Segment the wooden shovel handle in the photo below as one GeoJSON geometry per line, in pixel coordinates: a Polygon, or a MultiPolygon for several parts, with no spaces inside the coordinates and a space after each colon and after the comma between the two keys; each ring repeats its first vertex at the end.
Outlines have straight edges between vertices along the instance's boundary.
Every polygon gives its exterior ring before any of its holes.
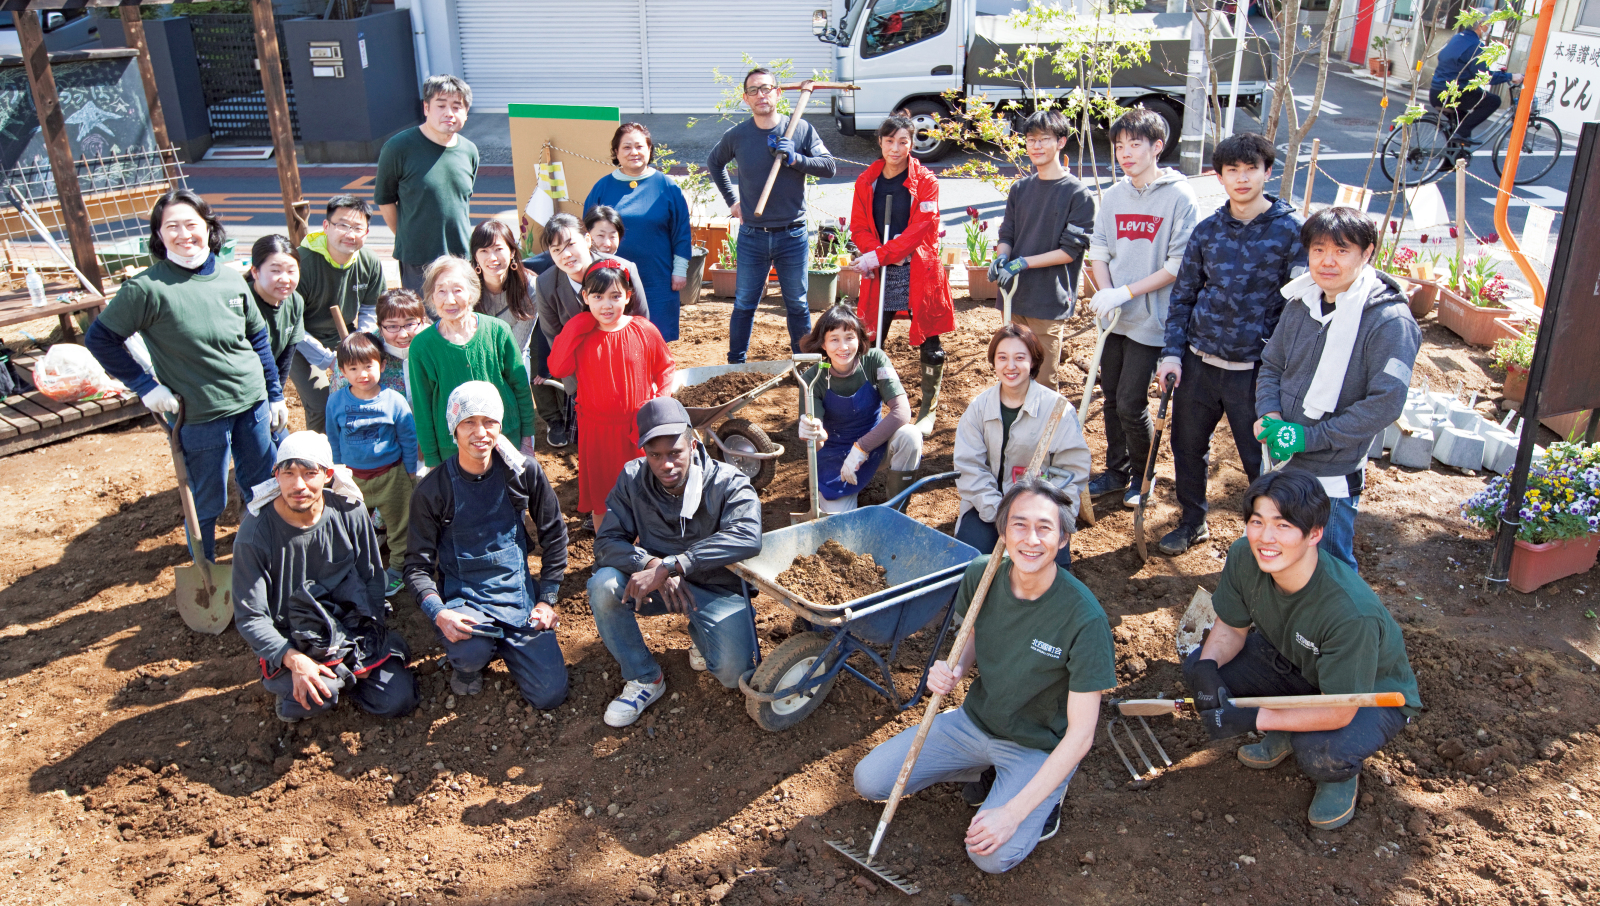
{"type": "MultiPolygon", "coordinates": [[[[808,82],[801,90],[799,101],[795,112],[791,117],[784,135],[785,139],[792,139],[802,118],[815,85],[808,82]]],[[[775,157],[767,179],[754,211],[755,216],[761,216],[780,171],[785,162],[783,157],[775,157]]]]}
{"type": "Polygon", "coordinates": [[[335,328],[341,341],[349,336],[350,332],[341,309],[338,305],[330,306],[330,311],[332,315],[335,328]]]}
{"type": "Polygon", "coordinates": [[[1405,694],[1398,692],[1383,692],[1377,693],[1326,694],[1316,695],[1254,697],[1239,697],[1230,699],[1232,706],[1243,708],[1253,707],[1271,709],[1299,709],[1323,707],[1401,707],[1405,705],[1405,694]]]}

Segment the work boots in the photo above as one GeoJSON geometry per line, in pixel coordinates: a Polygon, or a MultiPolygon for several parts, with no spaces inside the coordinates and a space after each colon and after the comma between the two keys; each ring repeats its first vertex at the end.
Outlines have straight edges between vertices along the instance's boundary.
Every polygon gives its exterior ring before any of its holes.
{"type": "Polygon", "coordinates": [[[921,401],[915,423],[916,429],[926,437],[931,434],[934,427],[946,362],[945,353],[940,349],[930,352],[925,349],[921,356],[921,401]]]}
{"type": "Polygon", "coordinates": [[[888,499],[892,500],[912,485],[916,480],[915,471],[908,471],[888,470],[886,474],[886,491],[888,499]]]}

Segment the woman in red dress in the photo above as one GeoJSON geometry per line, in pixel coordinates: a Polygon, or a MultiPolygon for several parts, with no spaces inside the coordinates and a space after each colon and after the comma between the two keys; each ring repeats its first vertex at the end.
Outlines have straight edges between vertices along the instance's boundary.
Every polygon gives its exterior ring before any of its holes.
{"type": "Polygon", "coordinates": [[[583,278],[582,298],[587,310],[572,317],[552,344],[547,367],[556,379],[575,375],[582,392],[577,401],[579,476],[579,510],[592,513],[596,532],[604,520],[606,499],[626,463],[639,456],[635,416],[642,404],[652,398],[670,396],[675,387],[675,362],[660,332],[646,319],[636,316],[631,276],[620,261],[606,257],[591,264],[583,278]]]}

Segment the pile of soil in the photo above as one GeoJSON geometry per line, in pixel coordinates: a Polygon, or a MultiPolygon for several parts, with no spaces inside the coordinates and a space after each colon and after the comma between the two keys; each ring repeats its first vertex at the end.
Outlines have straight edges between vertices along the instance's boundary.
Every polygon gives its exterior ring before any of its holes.
{"type": "Polygon", "coordinates": [[[736,372],[717,376],[695,386],[682,389],[676,394],[676,398],[686,407],[714,407],[727,402],[753,389],[770,380],[774,375],[746,372],[736,372]]]}
{"type": "Polygon", "coordinates": [[[796,557],[790,566],[776,577],[777,585],[802,596],[814,604],[826,606],[841,605],[887,588],[885,567],[878,565],[871,554],[858,554],[845,548],[833,539],[828,539],[814,554],[796,557]]]}

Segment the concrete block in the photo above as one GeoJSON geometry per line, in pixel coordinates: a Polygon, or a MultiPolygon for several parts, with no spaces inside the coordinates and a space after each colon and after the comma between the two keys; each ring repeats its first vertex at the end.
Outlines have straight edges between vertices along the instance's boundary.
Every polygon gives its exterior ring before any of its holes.
{"type": "Polygon", "coordinates": [[[1484,424],[1484,420],[1472,408],[1459,404],[1453,404],[1448,411],[1448,419],[1451,425],[1457,428],[1470,433],[1476,433],[1479,425],[1484,424]]]}
{"type": "Polygon", "coordinates": [[[1381,432],[1374,436],[1368,450],[1367,456],[1371,459],[1381,459],[1385,451],[1384,442],[1385,432],[1381,432]]]}
{"type": "Polygon", "coordinates": [[[1452,426],[1444,426],[1437,437],[1432,456],[1444,464],[1463,469],[1478,469],[1482,467],[1485,443],[1483,438],[1472,432],[1452,426]]]}
{"type": "Polygon", "coordinates": [[[1382,435],[1383,439],[1382,443],[1385,449],[1392,449],[1399,437],[1401,432],[1401,427],[1398,421],[1386,428],[1382,435]]]}
{"type": "Polygon", "coordinates": [[[1514,463],[1519,436],[1497,425],[1486,425],[1480,433],[1485,442],[1482,460],[1482,468],[1500,474],[1505,474],[1512,470],[1514,463]]]}
{"type": "Polygon", "coordinates": [[[1400,466],[1419,469],[1427,469],[1431,467],[1435,439],[1433,431],[1426,429],[1415,429],[1410,431],[1403,431],[1390,453],[1391,462],[1400,466]]]}

